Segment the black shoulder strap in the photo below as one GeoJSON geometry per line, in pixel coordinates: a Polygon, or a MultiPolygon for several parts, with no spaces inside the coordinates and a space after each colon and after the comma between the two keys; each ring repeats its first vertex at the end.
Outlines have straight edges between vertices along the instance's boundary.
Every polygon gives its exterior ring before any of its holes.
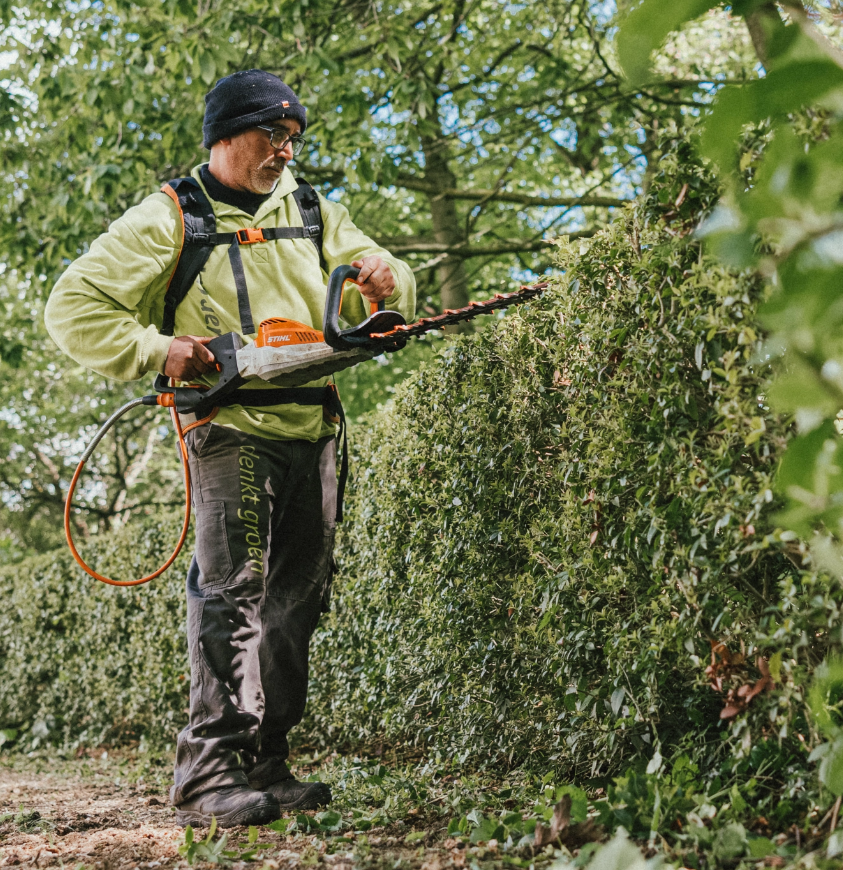
{"type": "MultiPolygon", "coordinates": [[[[253,334],[254,328],[239,248],[240,244],[252,243],[246,230],[219,235],[216,231],[216,219],[210,202],[197,181],[191,177],[173,179],[162,187],[162,191],[175,202],[181,215],[184,229],[182,245],[176,267],[170,279],[165,296],[161,333],[168,336],[174,333],[176,309],[183,300],[206,263],[216,245],[227,244],[237,291],[241,325],[244,334],[253,334]],[[247,234],[241,239],[240,233],[247,234]]],[[[298,187],[293,194],[302,217],[303,228],[278,228],[261,231],[260,241],[287,238],[310,237],[318,252],[322,269],[327,272],[327,265],[322,251],[323,225],[319,199],[311,185],[302,179],[297,179],[298,187]]]]}
{"type": "Polygon", "coordinates": [[[310,237],[317,249],[319,255],[321,268],[327,273],[327,264],[324,258],[323,249],[323,235],[324,225],[318,196],[312,186],[304,178],[296,178],[299,187],[293,194],[301,214],[304,228],[315,227],[319,230],[311,234],[310,237]]]}
{"type": "Polygon", "coordinates": [[[191,177],[173,179],[163,186],[161,190],[177,203],[183,224],[183,241],[176,267],[170,279],[165,297],[161,334],[174,335],[176,309],[183,300],[213,251],[216,234],[216,221],[212,206],[196,180],[191,177]]]}

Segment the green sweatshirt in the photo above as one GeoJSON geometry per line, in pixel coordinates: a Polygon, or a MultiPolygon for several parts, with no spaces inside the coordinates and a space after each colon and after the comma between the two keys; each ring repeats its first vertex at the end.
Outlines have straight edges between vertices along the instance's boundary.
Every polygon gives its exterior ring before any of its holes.
{"type": "MultiPolygon", "coordinates": [[[[47,329],[62,351],[79,363],[111,379],[134,380],[149,372],[162,372],[172,338],[160,333],[165,293],[181,247],[183,227],[176,203],[159,191],[126,212],[60,277],[48,301],[45,314],[47,329]]],[[[328,276],[320,268],[318,252],[310,238],[279,240],[240,247],[254,323],[273,317],[287,317],[321,330],[328,276]]],[[[217,246],[175,314],[175,335],[211,336],[240,330],[236,291],[226,246],[217,246]]],[[[319,195],[324,225],[323,252],[329,270],[369,255],[379,255],[391,269],[397,286],[385,306],[400,311],[409,322],[415,314],[415,277],[407,264],[391,256],[353,224],[346,208],[319,195]]],[[[319,407],[287,405],[259,409],[237,405],[221,409],[214,422],[268,438],[316,440],[334,431],[319,407]]],[[[301,215],[292,194],[298,186],[290,170],[286,168],[275,190],[254,215],[212,199],[218,232],[229,233],[248,226],[265,228],[302,226],[301,215]]],[[[342,304],[342,318],[352,325],[361,322],[369,313],[369,302],[348,285],[342,304]]],[[[260,389],[271,386],[255,380],[248,387],[260,389]]],[[[306,386],[324,386],[327,377],[306,386]]],[[[191,173],[201,184],[198,167],[191,173]]],[[[242,336],[247,343],[256,336],[242,336]]]]}

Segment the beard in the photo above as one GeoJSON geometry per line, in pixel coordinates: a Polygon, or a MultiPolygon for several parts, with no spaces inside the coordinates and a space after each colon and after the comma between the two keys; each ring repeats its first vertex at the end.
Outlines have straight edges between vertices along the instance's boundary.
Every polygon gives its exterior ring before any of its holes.
{"type": "Polygon", "coordinates": [[[254,192],[267,195],[274,191],[287,164],[286,160],[273,156],[254,166],[249,173],[250,187],[254,192]]]}

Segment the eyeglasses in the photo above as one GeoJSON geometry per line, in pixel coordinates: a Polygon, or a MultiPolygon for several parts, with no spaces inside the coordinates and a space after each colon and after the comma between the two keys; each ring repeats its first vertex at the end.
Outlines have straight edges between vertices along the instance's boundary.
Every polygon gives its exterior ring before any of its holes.
{"type": "Polygon", "coordinates": [[[257,129],[265,130],[270,133],[270,146],[276,150],[283,150],[289,142],[294,155],[299,155],[307,143],[303,137],[292,135],[282,128],[257,125],[257,129]]]}

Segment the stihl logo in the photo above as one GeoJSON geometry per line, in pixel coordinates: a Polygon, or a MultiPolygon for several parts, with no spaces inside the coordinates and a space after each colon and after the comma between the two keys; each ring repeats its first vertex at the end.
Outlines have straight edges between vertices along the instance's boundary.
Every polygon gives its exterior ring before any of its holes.
{"type": "Polygon", "coordinates": [[[273,336],[269,337],[268,342],[271,343],[279,343],[288,342],[291,340],[291,336],[287,335],[282,335],[278,336],[273,336]]]}

